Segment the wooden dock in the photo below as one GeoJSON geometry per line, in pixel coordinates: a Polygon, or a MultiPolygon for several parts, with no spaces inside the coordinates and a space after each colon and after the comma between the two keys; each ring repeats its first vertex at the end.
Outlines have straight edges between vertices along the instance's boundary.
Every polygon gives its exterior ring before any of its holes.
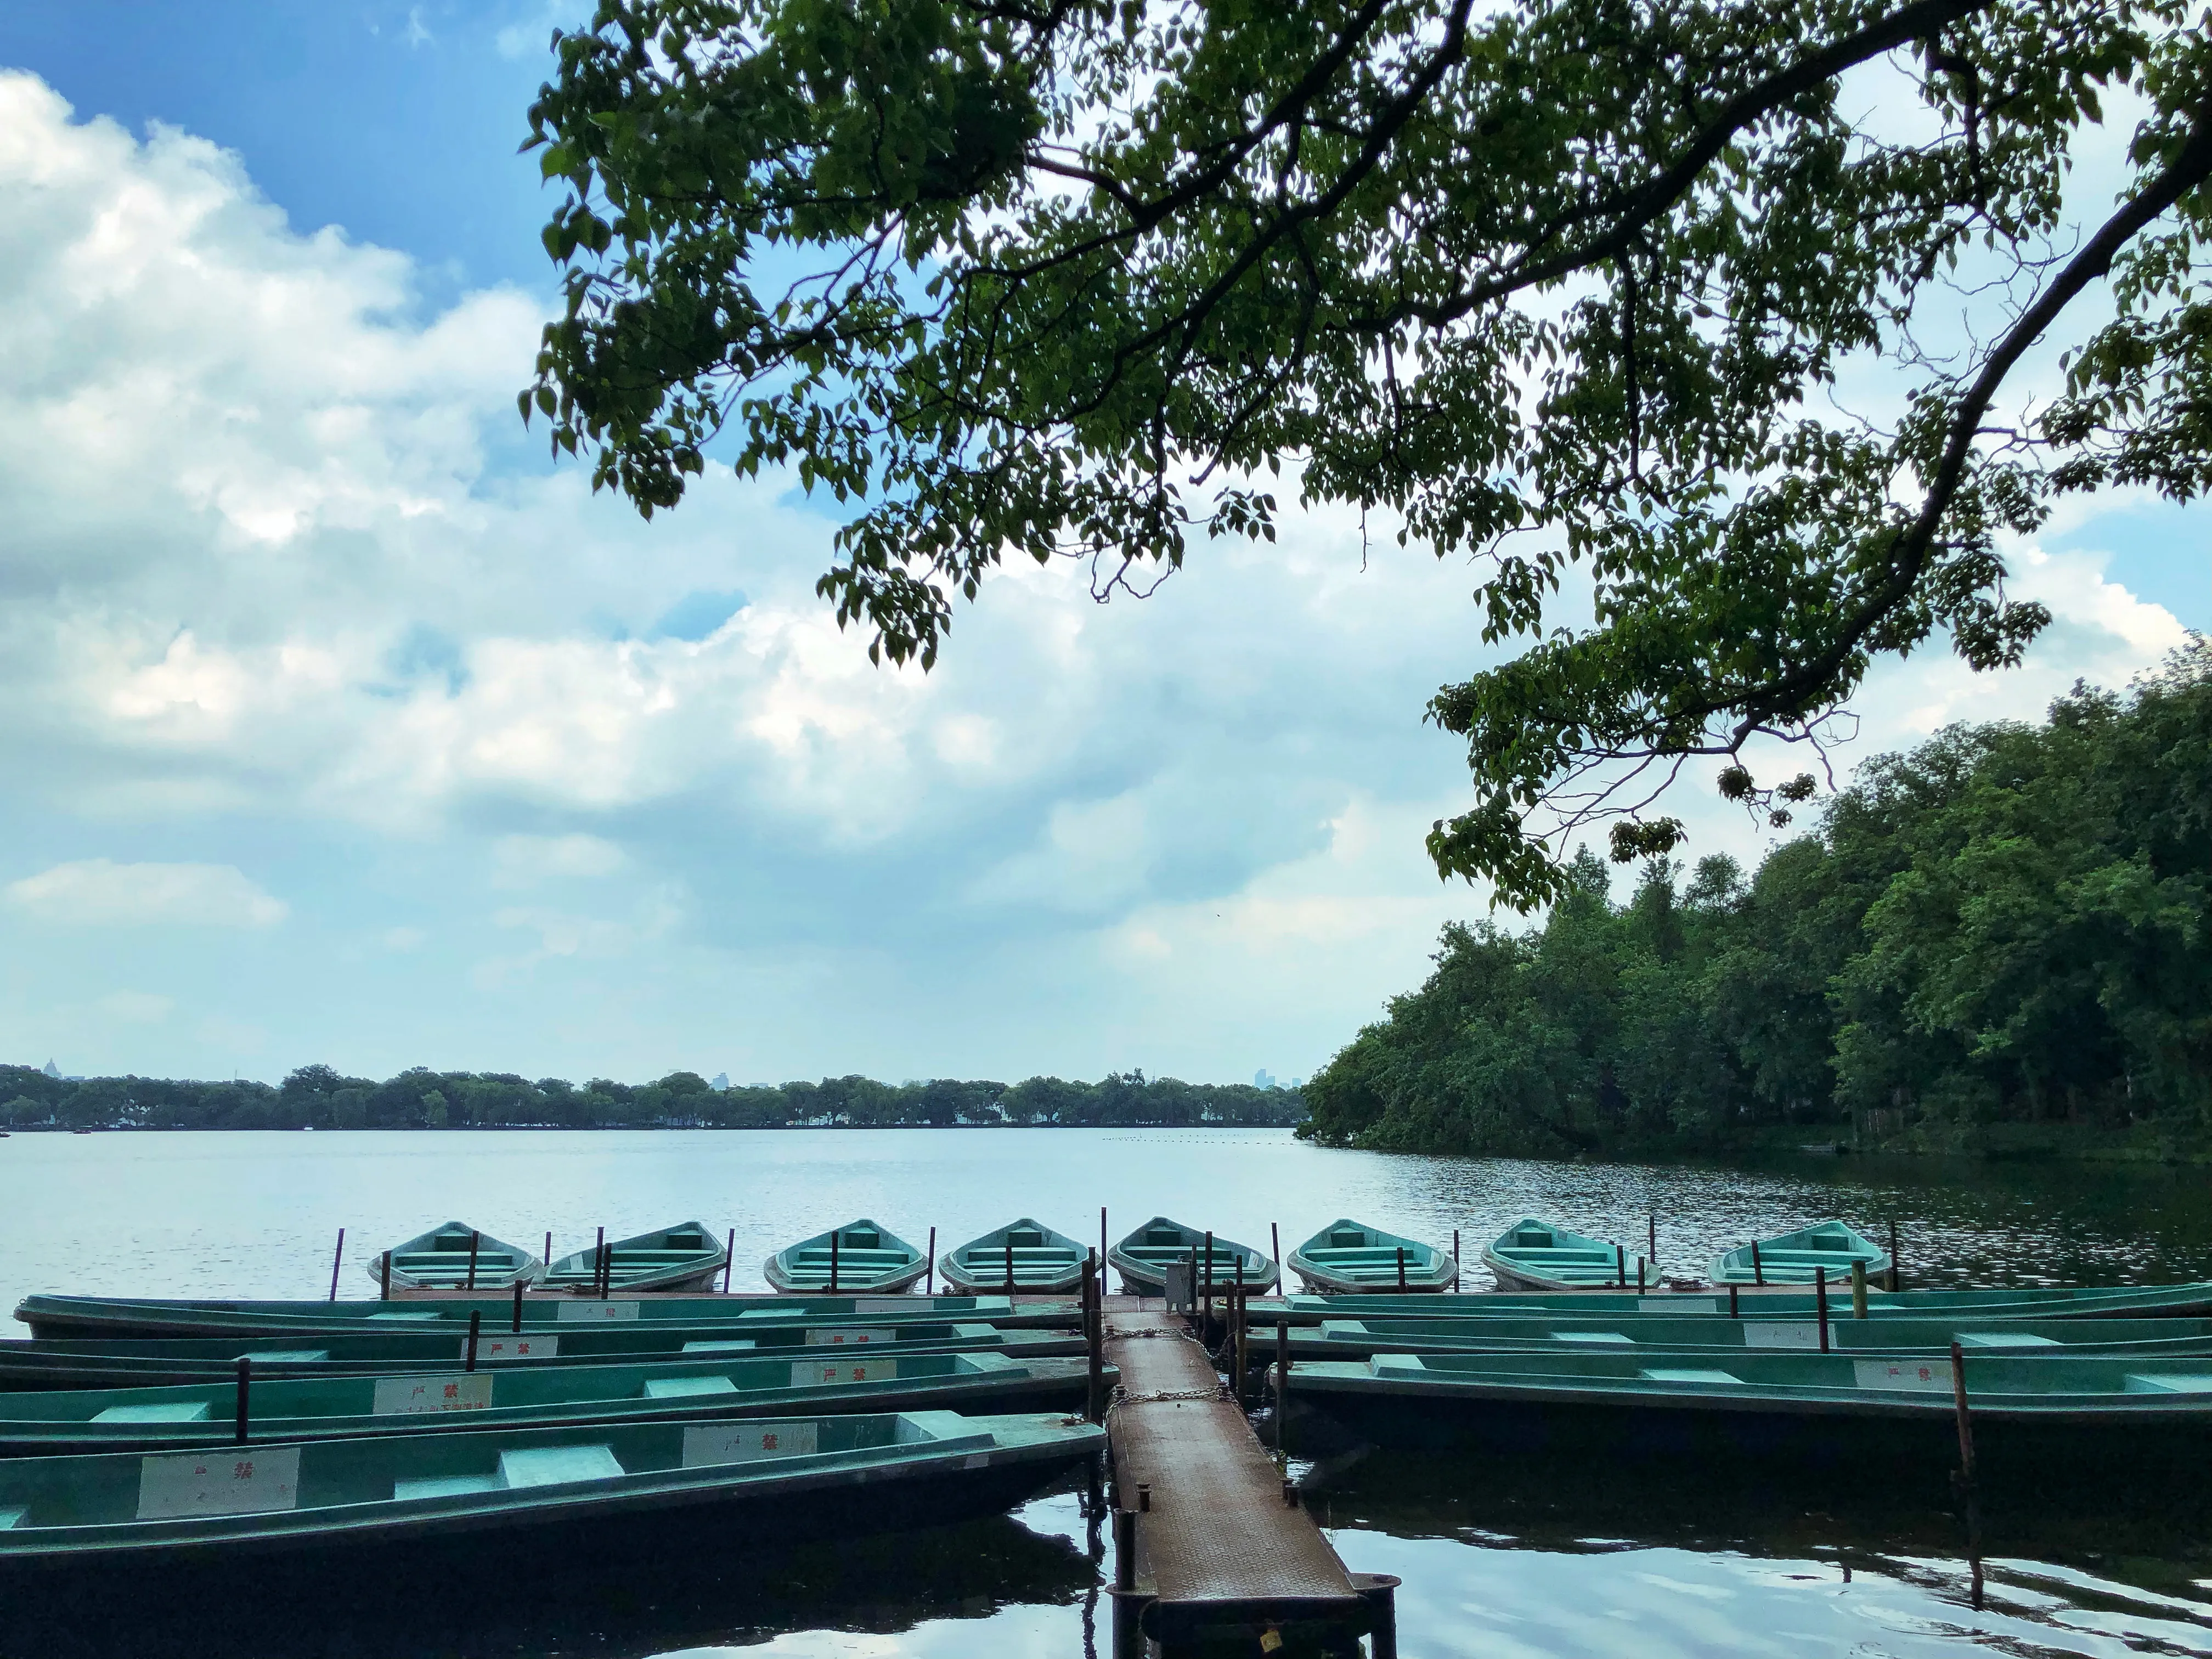
{"type": "Polygon", "coordinates": [[[1106,1361],[1120,1368],[1120,1384],[1106,1415],[1114,1474],[1116,1571],[1113,1659],[1182,1659],[1185,1655],[1353,1656],[1363,1635],[1372,1634],[1371,1659],[1395,1659],[1394,1578],[1349,1573],[1256,1436],[1202,1345],[1158,1298],[1106,1297],[1103,1322],[1106,1361]]]}

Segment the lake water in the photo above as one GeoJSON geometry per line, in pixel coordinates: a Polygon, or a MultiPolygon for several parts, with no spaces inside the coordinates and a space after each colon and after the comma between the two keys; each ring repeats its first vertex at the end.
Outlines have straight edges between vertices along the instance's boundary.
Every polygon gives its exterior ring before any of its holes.
{"type": "MultiPolygon", "coordinates": [[[[1880,1237],[1895,1219],[1908,1283],[2116,1283],[2212,1275],[2212,1206],[2202,1171],[1806,1158],[1749,1170],[1390,1157],[1309,1148],[1279,1131],[911,1131],[12,1135],[0,1150],[0,1297],[37,1290],[302,1297],[325,1294],[336,1229],[349,1230],[342,1295],[371,1294],[363,1267],[377,1250],[452,1217],[535,1249],[550,1229],[558,1251],[687,1218],[737,1232],[738,1288],[759,1289],[758,1263],[778,1246],[862,1214],[916,1242],[951,1246],[1024,1212],[1079,1237],[1096,1236],[1102,1204],[1114,1237],[1161,1212],[1267,1249],[1276,1224],[1285,1248],[1341,1214],[1465,1247],[1468,1255],[1525,1212],[1633,1243],[1656,1214],[1662,1263],[1693,1273],[1718,1249],[1832,1214],[1880,1237]]],[[[1404,1659],[1560,1659],[1585,1655],[2212,1654],[2212,1513],[2142,1512],[2125,1491],[2058,1494],[2035,1513],[1986,1516],[1988,1595],[1972,1608],[1957,1525],[1927,1491],[1802,1501],[1788,1492],[1726,1491],[1638,1468],[1528,1472],[1382,1455],[1304,1473],[1338,1547],[1353,1570],[1397,1573],[1404,1659]]],[[[628,1577],[527,1562],[479,1577],[469,1554],[426,1557],[424,1581],[368,1583],[337,1567],[271,1573],[243,1607],[115,1598],[64,1610],[18,1593],[0,1596],[0,1659],[43,1654],[275,1659],[535,1659],[538,1656],[936,1656],[1004,1659],[1089,1655],[1105,1642],[1101,1557],[1076,1495],[1059,1493],[1002,1520],[838,1550],[731,1561],[709,1548],[628,1577]]]]}

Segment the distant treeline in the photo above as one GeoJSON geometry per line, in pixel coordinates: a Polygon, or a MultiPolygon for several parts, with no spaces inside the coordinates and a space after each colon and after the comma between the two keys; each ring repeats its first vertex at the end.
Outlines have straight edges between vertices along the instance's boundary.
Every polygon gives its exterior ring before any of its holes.
{"type": "Polygon", "coordinates": [[[864,1127],[1290,1125],[1304,1117],[1304,1103],[1297,1091],[1187,1083],[1133,1071],[1090,1083],[1038,1076],[1017,1084],[943,1079],[890,1085],[857,1076],[717,1091],[695,1073],[679,1072],[638,1086],[597,1078],[580,1086],[564,1079],[413,1068],[384,1081],[345,1077],[325,1065],[295,1069],[283,1083],[179,1081],[136,1077],[58,1079],[27,1066],[0,1066],[0,1127],[13,1128],[392,1129],[511,1127],[616,1128],[864,1127]]]}
{"type": "Polygon", "coordinates": [[[1511,934],[1486,923],[1447,927],[1433,973],[1305,1083],[1314,1139],[1376,1148],[1537,1155],[1720,1148],[1752,1139],[1841,1140],[1864,1148],[2197,1156],[2212,1148],[2212,655],[2202,640],[2124,697],[2077,686],[2041,726],[1953,726],[1911,752],[1876,759],[1830,805],[1816,834],[1775,848],[1750,878],[1728,857],[1650,864],[1626,905],[1610,902],[1607,866],[1585,853],[1573,891],[1534,932],[1511,934]]]}

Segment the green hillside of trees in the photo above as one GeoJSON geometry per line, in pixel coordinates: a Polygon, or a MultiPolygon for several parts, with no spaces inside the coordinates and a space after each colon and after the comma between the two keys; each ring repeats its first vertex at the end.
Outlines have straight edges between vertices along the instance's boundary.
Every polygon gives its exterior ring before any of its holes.
{"type": "Polygon", "coordinates": [[[1749,878],[1727,856],[1649,863],[1625,905],[1610,901],[1607,866],[1584,852],[1568,895],[1535,930],[1516,935],[1485,922],[1447,926],[1427,983],[1399,997],[1305,1086],[1311,1139],[1364,1147],[1547,1156],[1719,1149],[1747,1142],[1838,1140],[1864,1149],[2076,1152],[2174,1158],[2212,1152],[2212,652],[2202,639],[2124,696],[2078,686],[2039,726],[1953,726],[1912,751],[1875,760],[1831,803],[1816,833],[1775,848],[1749,878]]]}
{"type": "Polygon", "coordinates": [[[1017,1084],[945,1079],[890,1085],[857,1076],[716,1091],[696,1073],[681,1071],[640,1086],[597,1078],[580,1086],[563,1079],[412,1068],[382,1082],[343,1076],[325,1065],[296,1069],[278,1087],[255,1082],[192,1082],[127,1077],[58,1080],[27,1066],[0,1066],[0,1128],[391,1129],[545,1127],[575,1128],[866,1127],[989,1125],[1103,1126],[1289,1125],[1306,1115],[1298,1092],[1243,1085],[1194,1085],[1134,1071],[1087,1083],[1038,1076],[1017,1084]]]}

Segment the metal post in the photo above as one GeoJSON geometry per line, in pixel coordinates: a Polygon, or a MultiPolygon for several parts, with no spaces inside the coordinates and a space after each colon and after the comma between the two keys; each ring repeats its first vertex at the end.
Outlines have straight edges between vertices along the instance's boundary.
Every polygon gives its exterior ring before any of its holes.
{"type": "Polygon", "coordinates": [[[1235,1368],[1232,1381],[1233,1395],[1241,1407],[1246,1397],[1246,1381],[1249,1370],[1249,1294],[1240,1282],[1234,1294],[1234,1339],[1231,1347],[1232,1363],[1235,1368]]]}
{"type": "Polygon", "coordinates": [[[723,1294],[726,1296],[730,1293],[733,1265],[734,1237],[734,1227],[728,1231],[726,1241],[726,1255],[723,1294]]]}
{"type": "Polygon", "coordinates": [[[936,1230],[933,1225],[929,1228],[926,1261],[925,1296],[930,1297],[934,1297],[934,1244],[936,1230]]]}
{"type": "Polygon", "coordinates": [[[465,1370],[473,1372],[477,1367],[477,1352],[481,1330],[482,1314],[480,1310],[471,1310],[465,1358],[465,1370]]]}
{"type": "Polygon", "coordinates": [[[1755,1283],[1763,1286],[1765,1282],[1764,1278],[1763,1268],[1758,1242],[1754,1239],[1751,1243],[1752,1261],[1754,1270],[1755,1283]]]}
{"type": "Polygon", "coordinates": [[[1652,1265],[1655,1271],[1656,1260],[1656,1218],[1655,1211],[1650,1213],[1647,1232],[1647,1259],[1652,1265]]]}
{"type": "Polygon", "coordinates": [[[1741,1319],[1738,1299],[1739,1287],[1732,1283],[1728,1286],[1729,1295],[1729,1316],[1732,1319],[1741,1319]]]}
{"type": "Polygon", "coordinates": [[[514,1287],[513,1297],[512,1333],[520,1335],[523,1328],[523,1309],[525,1289],[523,1282],[518,1279],[514,1287]]]}
{"type": "Polygon", "coordinates": [[[1865,1266],[1863,1261],[1853,1261],[1850,1270],[1850,1285],[1853,1316],[1856,1321],[1869,1317],[1868,1289],[1865,1266]]]}
{"type": "Polygon", "coordinates": [[[1212,1316],[1213,1255],[1213,1234],[1210,1229],[1204,1236],[1202,1274],[1203,1278],[1200,1335],[1201,1342],[1211,1342],[1210,1328],[1212,1316]]]}
{"type": "Polygon", "coordinates": [[[1107,1208],[1102,1206],[1100,1212],[1100,1240],[1099,1258],[1101,1265],[1102,1283],[1109,1253],[1108,1242],[1107,1208]]]}
{"type": "Polygon", "coordinates": [[[1616,1243],[1617,1288],[1625,1291],[1626,1285],[1625,1249],[1620,1243],[1616,1243]]]}
{"type": "Polygon", "coordinates": [[[1290,1370],[1290,1327],[1286,1317],[1279,1320],[1275,1331],[1276,1388],[1275,1409],[1275,1448],[1279,1455],[1286,1455],[1287,1390],[1290,1370]]]}
{"type": "Polygon", "coordinates": [[[544,1266],[550,1272],[553,1259],[551,1249],[551,1236],[549,1229],[544,1235],[544,1253],[541,1258],[544,1266]]]}
{"type": "Polygon", "coordinates": [[[1014,1248],[1010,1237],[1005,1247],[1006,1293],[1011,1302],[1016,1292],[1014,1261],[1014,1248]]]}
{"type": "Polygon", "coordinates": [[[1826,1267],[1816,1267],[1815,1287],[1816,1315],[1819,1329],[1819,1345],[1820,1352],[1826,1352],[1830,1351],[1826,1272],[1826,1267]]]}
{"type": "Polygon", "coordinates": [[[830,1238],[830,1260],[829,1285],[829,1291],[833,1296],[837,1292],[840,1261],[840,1232],[833,1230],[830,1238]]]}
{"type": "Polygon", "coordinates": [[[1279,1286],[1281,1270],[1281,1255],[1279,1243],[1279,1234],[1278,1224],[1271,1221],[1270,1226],[1271,1243],[1271,1255],[1276,1269],[1279,1286]]]}
{"type": "Polygon", "coordinates": [[[251,1358],[242,1356],[237,1360],[235,1396],[235,1440],[238,1444],[246,1444],[249,1436],[249,1398],[251,1378],[251,1358]]]}
{"type": "Polygon", "coordinates": [[[1395,1257],[1397,1287],[1399,1293],[1403,1294],[1407,1291],[1406,1255],[1404,1248],[1401,1245],[1395,1249],[1395,1257]]]}
{"type": "Polygon", "coordinates": [[[1640,1297],[1646,1293],[1647,1287],[1646,1279],[1648,1262],[1645,1259],[1639,1259],[1638,1267],[1638,1292],[1640,1297]]]}
{"type": "Polygon", "coordinates": [[[605,1226],[598,1227],[592,1258],[592,1293],[600,1294],[600,1280],[605,1267],[605,1226]]]}
{"type": "Polygon", "coordinates": [[[388,1249],[381,1255],[380,1300],[389,1302],[391,1289],[392,1253],[388,1249]]]}
{"type": "Polygon", "coordinates": [[[329,1299],[332,1304],[336,1301],[340,1269],[343,1256],[345,1230],[343,1226],[338,1230],[336,1252],[334,1255],[329,1299]]]}
{"type": "Polygon", "coordinates": [[[1361,1594],[1370,1607],[1369,1651],[1371,1659],[1398,1659],[1395,1610],[1395,1591],[1401,1581],[1389,1575],[1358,1575],[1356,1581],[1361,1583],[1361,1594]]]}
{"type": "Polygon", "coordinates": [[[1113,1638],[1114,1659],[1140,1659],[1145,1641],[1139,1626],[1139,1604],[1135,1595],[1135,1516],[1130,1510],[1117,1507],[1114,1512],[1112,1527],[1115,1556],[1113,1638]]]}
{"type": "Polygon", "coordinates": [[[1900,1289],[1899,1277],[1898,1231],[1896,1220],[1893,1216],[1889,1221],[1889,1245],[1890,1266],[1888,1271],[1888,1291],[1893,1295],[1900,1289]]]}
{"type": "Polygon", "coordinates": [[[1087,1364],[1087,1419],[1095,1424],[1103,1422],[1103,1310],[1099,1297],[1100,1269],[1095,1259],[1087,1255],[1083,1266],[1082,1289],[1087,1364]]]}
{"type": "Polygon", "coordinates": [[[479,1231],[471,1231],[465,1288],[472,1291],[476,1286],[477,1263],[481,1235],[479,1231]]]}
{"type": "Polygon", "coordinates": [[[1950,1345],[1956,1423],[1963,1483],[1971,1490],[1975,1471],[1975,1459],[1968,1392],[1964,1372],[1963,1352],[1960,1343],[1954,1339],[1950,1345]]]}

